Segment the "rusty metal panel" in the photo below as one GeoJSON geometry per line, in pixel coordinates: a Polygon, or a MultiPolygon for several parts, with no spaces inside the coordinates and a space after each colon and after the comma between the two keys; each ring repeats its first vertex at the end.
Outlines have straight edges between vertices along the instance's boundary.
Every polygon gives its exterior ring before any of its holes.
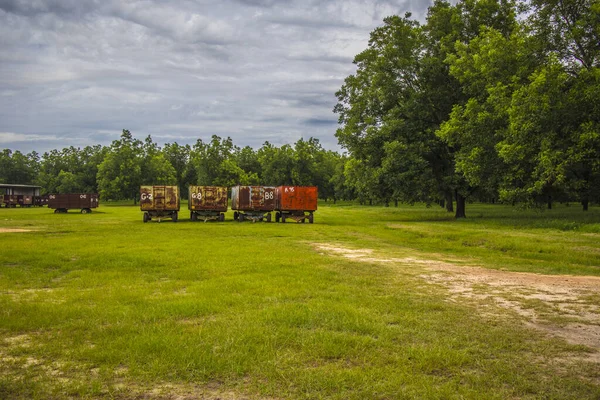
{"type": "Polygon", "coordinates": [[[249,211],[273,211],[275,206],[275,187],[265,186],[237,186],[232,189],[232,210],[249,211]]]}
{"type": "Polygon", "coordinates": [[[27,206],[29,206],[33,204],[33,196],[28,195],[24,195],[23,197],[23,201],[22,205],[27,206]]]}
{"type": "Polygon", "coordinates": [[[147,185],[140,187],[140,207],[142,211],[179,211],[180,205],[179,192],[179,188],[175,186],[156,185],[156,186],[147,185]]]}
{"type": "Polygon", "coordinates": [[[227,188],[225,187],[209,186],[189,186],[189,194],[188,209],[195,211],[206,210],[224,212],[228,210],[228,201],[227,188]]]}
{"type": "Polygon", "coordinates": [[[281,186],[277,188],[276,195],[276,210],[281,211],[313,211],[317,210],[318,190],[316,186],[281,186]]]}

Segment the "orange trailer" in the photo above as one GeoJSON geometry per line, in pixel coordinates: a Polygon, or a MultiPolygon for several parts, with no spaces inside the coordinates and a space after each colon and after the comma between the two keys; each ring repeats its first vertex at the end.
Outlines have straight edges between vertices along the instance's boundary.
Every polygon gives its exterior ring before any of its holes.
{"type": "Polygon", "coordinates": [[[290,218],[298,222],[305,222],[306,218],[310,223],[314,223],[314,218],[313,213],[317,210],[318,188],[314,186],[281,186],[276,188],[276,200],[275,207],[276,213],[275,218],[277,222],[284,222],[290,218]]]}

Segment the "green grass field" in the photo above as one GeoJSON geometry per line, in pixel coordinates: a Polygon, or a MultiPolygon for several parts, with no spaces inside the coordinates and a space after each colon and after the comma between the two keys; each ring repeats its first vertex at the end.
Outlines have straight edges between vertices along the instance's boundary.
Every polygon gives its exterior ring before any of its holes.
{"type": "MultiPolygon", "coordinates": [[[[424,278],[427,264],[396,261],[410,259],[445,262],[458,266],[479,266],[500,271],[568,275],[600,276],[600,209],[559,206],[549,211],[520,211],[510,207],[469,204],[466,219],[458,221],[439,207],[409,206],[393,208],[322,204],[315,214],[315,224],[234,223],[231,210],[225,222],[190,222],[183,204],[179,222],[143,223],[139,207],[105,204],[92,214],[54,214],[48,209],[0,209],[0,398],[129,398],[410,399],[538,399],[600,399],[600,365],[586,358],[598,350],[569,342],[528,326],[518,314],[491,305],[495,312],[483,312],[476,300],[450,300],[449,288],[424,278]],[[326,249],[369,250],[372,257],[351,258],[326,249]]],[[[588,303],[600,310],[600,296],[589,295],[588,303]]]]}

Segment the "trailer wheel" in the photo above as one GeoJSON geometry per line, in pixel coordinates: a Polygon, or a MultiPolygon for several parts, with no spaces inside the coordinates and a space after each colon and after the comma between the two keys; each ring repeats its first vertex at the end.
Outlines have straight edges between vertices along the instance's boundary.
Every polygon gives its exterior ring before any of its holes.
{"type": "Polygon", "coordinates": [[[177,222],[178,220],[178,212],[174,211],[176,212],[173,212],[172,216],[172,220],[173,222],[177,222]]]}
{"type": "Polygon", "coordinates": [[[219,217],[219,221],[222,222],[225,220],[225,215],[224,213],[220,213],[219,217]]]}
{"type": "Polygon", "coordinates": [[[191,212],[190,217],[190,218],[192,221],[196,221],[198,220],[198,216],[195,212],[191,212]]]}
{"type": "Polygon", "coordinates": [[[309,222],[311,225],[314,221],[314,218],[312,213],[310,213],[308,217],[309,222]]]}
{"type": "Polygon", "coordinates": [[[148,213],[144,213],[143,216],[143,222],[146,223],[148,222],[150,218],[149,217],[148,213]]]}
{"type": "Polygon", "coordinates": [[[267,222],[271,222],[272,218],[271,220],[272,216],[271,218],[271,213],[268,213],[266,219],[267,222]]]}
{"type": "Polygon", "coordinates": [[[239,214],[238,217],[238,222],[243,222],[245,218],[246,217],[242,214],[239,214]]]}
{"type": "Polygon", "coordinates": [[[58,214],[60,212],[59,209],[55,209],[54,212],[56,214],[58,214]]]}
{"type": "Polygon", "coordinates": [[[286,218],[285,214],[282,213],[281,216],[281,222],[284,223],[286,222],[286,218]]]}
{"type": "Polygon", "coordinates": [[[279,223],[281,216],[282,215],[278,212],[276,212],[275,216],[275,220],[278,224],[279,223]]]}
{"type": "Polygon", "coordinates": [[[90,211],[88,209],[84,208],[82,210],[81,208],[81,212],[82,214],[86,214],[90,211]]]}
{"type": "Polygon", "coordinates": [[[236,210],[234,213],[234,220],[235,220],[237,221],[239,217],[239,214],[236,210]]]}

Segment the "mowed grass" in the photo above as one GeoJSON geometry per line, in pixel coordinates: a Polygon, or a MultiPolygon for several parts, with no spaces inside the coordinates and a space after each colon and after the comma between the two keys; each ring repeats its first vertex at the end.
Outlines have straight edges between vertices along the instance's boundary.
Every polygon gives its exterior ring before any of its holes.
{"type": "Polygon", "coordinates": [[[577,207],[560,206],[550,211],[519,211],[506,206],[468,205],[466,220],[457,221],[442,209],[420,206],[393,208],[321,204],[314,224],[234,223],[230,211],[225,222],[189,222],[184,203],[179,222],[144,223],[138,207],[103,205],[93,214],[54,214],[48,209],[0,209],[0,228],[32,229],[24,233],[0,233],[0,398],[154,398],[164,396],[278,398],[389,399],[416,398],[438,399],[575,398],[600,398],[598,364],[576,360],[589,350],[526,328],[512,313],[500,318],[481,314],[471,305],[450,302],[444,289],[426,282],[404,266],[354,261],[315,249],[317,242],[353,249],[368,248],[388,257],[413,257],[509,270],[554,274],[600,275],[600,209],[593,207],[585,214],[577,207]]]}

